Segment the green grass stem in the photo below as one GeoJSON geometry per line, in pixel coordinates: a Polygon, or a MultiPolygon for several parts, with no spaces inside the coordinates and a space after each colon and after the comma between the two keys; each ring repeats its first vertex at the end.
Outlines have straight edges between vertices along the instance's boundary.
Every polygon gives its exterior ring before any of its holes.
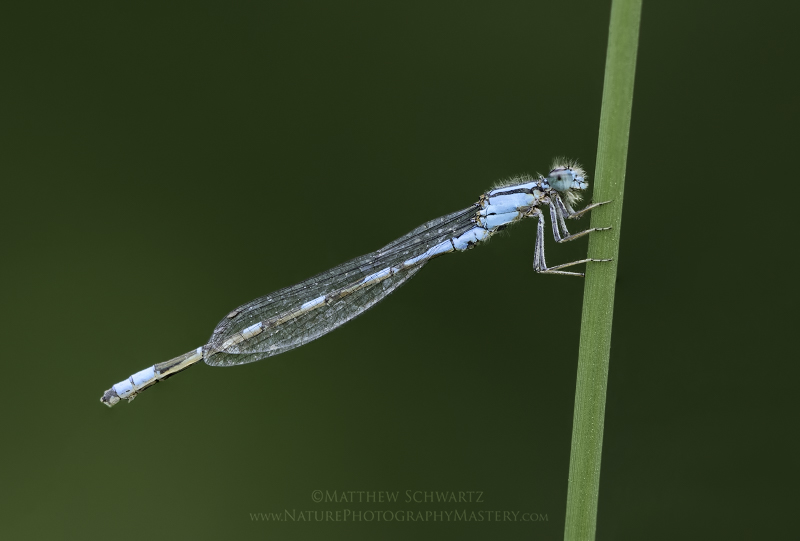
{"type": "Polygon", "coordinates": [[[568,488],[565,534],[566,541],[595,539],[608,370],[619,246],[623,196],[641,8],[641,0],[613,0],[611,12],[593,197],[594,201],[613,201],[592,212],[592,227],[613,227],[610,231],[592,234],[589,243],[588,258],[614,258],[611,263],[590,263],[586,278],[583,307],[568,488]]]}

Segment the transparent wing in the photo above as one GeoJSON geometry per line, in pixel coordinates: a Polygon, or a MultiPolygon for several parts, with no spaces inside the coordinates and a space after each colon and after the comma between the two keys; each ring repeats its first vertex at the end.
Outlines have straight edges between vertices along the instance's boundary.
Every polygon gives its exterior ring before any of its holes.
{"type": "Polygon", "coordinates": [[[395,266],[454,236],[459,236],[474,226],[475,206],[432,220],[376,251],[354,259],[297,284],[256,299],[234,310],[218,324],[204,350],[205,363],[214,366],[229,366],[252,362],[284,352],[307,343],[329,332],[360,314],[381,300],[410,278],[421,268],[421,264],[399,272],[388,278],[274,327],[267,328],[258,335],[227,348],[221,347],[224,342],[244,329],[260,322],[264,322],[298,308],[304,303],[361,282],[365,277],[385,268],[395,266]]]}

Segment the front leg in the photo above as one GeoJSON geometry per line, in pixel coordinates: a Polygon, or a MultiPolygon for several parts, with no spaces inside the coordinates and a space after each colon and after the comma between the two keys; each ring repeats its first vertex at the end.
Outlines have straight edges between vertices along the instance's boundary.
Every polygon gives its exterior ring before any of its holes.
{"type": "Polygon", "coordinates": [[[588,205],[584,208],[579,211],[575,211],[569,206],[565,205],[560,196],[556,195],[555,199],[556,199],[558,205],[564,216],[568,219],[577,219],[581,217],[586,213],[602,205],[610,203],[612,201],[606,201],[592,204],[588,205]]]}
{"type": "MultiPolygon", "coordinates": [[[[558,270],[571,266],[592,261],[602,262],[611,260],[607,259],[585,259],[563,264],[548,268],[545,260],[544,243],[544,216],[540,209],[535,208],[530,217],[537,217],[537,231],[533,266],[536,273],[575,276],[583,277],[584,273],[569,272],[558,270]]],[[[557,231],[556,221],[553,219],[553,230],[557,231]]]]}
{"type": "Polygon", "coordinates": [[[601,228],[592,228],[574,234],[570,234],[565,224],[564,217],[571,218],[582,215],[582,214],[607,202],[604,202],[591,205],[577,212],[565,206],[559,195],[551,196],[550,211],[554,237],[557,242],[560,243],[571,241],[586,235],[594,231],[600,231],[609,230],[611,227],[601,228]],[[559,231],[559,226],[563,233],[563,238],[559,231]]]}

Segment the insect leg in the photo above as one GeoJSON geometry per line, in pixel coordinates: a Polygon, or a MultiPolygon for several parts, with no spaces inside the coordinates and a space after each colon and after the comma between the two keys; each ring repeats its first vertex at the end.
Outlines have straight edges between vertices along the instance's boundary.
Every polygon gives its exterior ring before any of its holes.
{"type": "Polygon", "coordinates": [[[600,206],[612,202],[610,201],[606,201],[592,204],[588,205],[584,208],[579,211],[574,211],[573,209],[565,207],[564,203],[561,200],[558,196],[558,203],[565,216],[569,219],[577,219],[583,216],[587,212],[592,210],[600,206]]]}
{"type": "Polygon", "coordinates": [[[564,219],[564,213],[569,218],[605,203],[598,203],[571,215],[559,196],[551,196],[550,214],[553,225],[553,231],[556,242],[561,243],[571,241],[586,235],[594,231],[600,231],[609,230],[611,227],[601,228],[591,228],[574,234],[570,234],[566,226],[564,219]],[[556,222],[560,225],[563,232],[563,237],[559,234],[556,222]]]}
{"type": "MultiPolygon", "coordinates": [[[[537,231],[534,258],[533,266],[536,273],[576,276],[583,277],[585,273],[578,273],[558,270],[563,268],[582,263],[593,261],[608,261],[610,260],[590,259],[585,259],[563,264],[548,268],[545,260],[544,243],[544,216],[540,209],[536,208],[529,216],[537,218],[537,231]]],[[[557,227],[554,221],[553,228],[557,232],[557,227]]]]}

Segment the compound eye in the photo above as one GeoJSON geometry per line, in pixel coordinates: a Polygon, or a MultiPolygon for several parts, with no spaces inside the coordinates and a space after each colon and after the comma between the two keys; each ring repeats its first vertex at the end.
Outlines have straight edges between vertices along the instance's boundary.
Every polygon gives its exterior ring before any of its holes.
{"type": "Polygon", "coordinates": [[[549,182],[552,188],[558,191],[563,192],[570,188],[575,176],[569,168],[557,168],[552,170],[548,176],[549,178],[549,182]]]}

